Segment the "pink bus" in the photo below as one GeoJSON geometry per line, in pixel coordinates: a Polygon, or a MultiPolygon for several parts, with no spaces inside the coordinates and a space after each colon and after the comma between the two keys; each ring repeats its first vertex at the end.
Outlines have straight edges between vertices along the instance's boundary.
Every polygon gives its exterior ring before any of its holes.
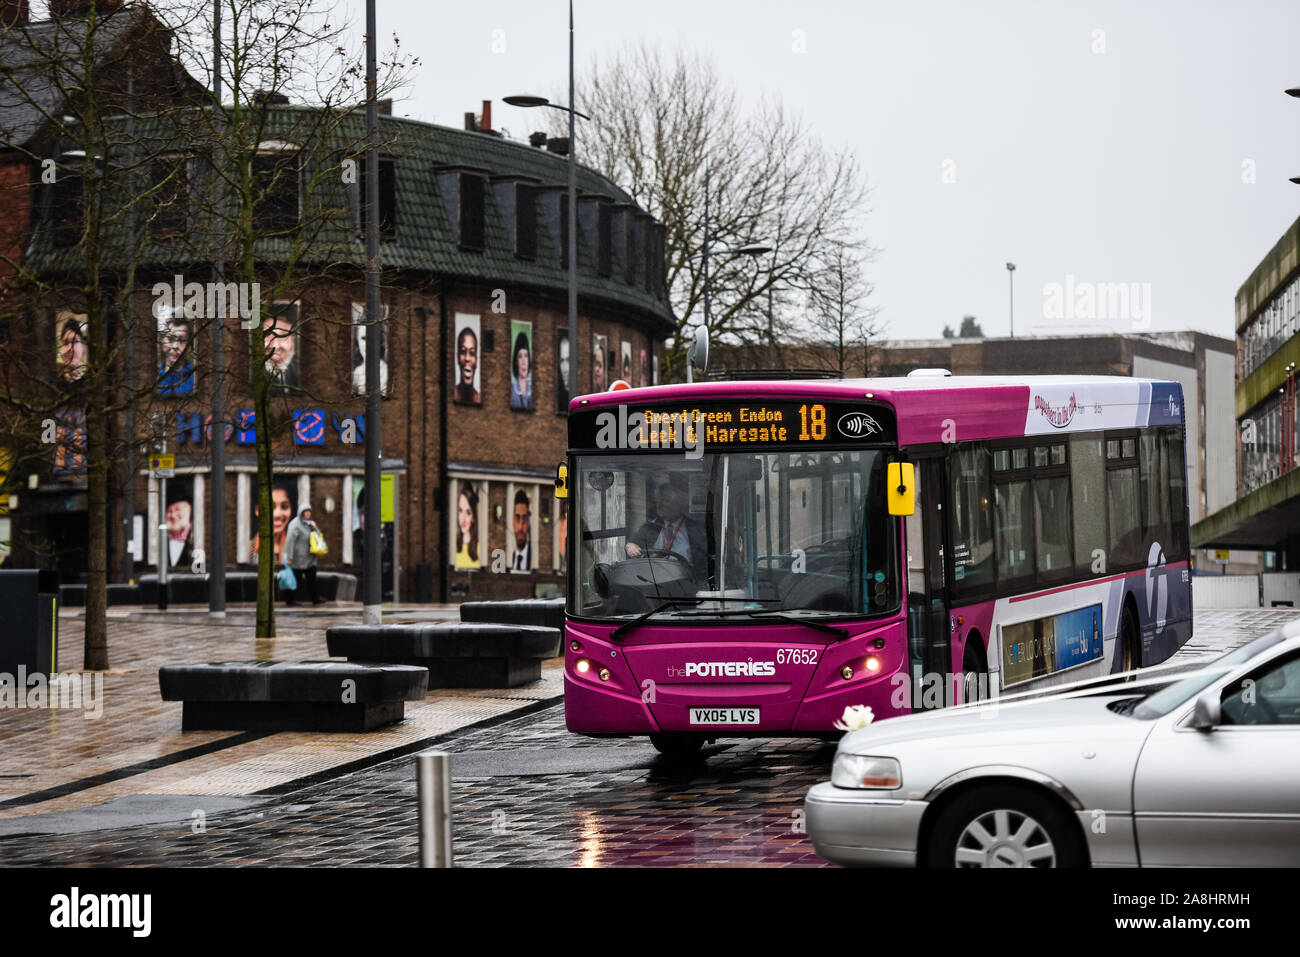
{"type": "Polygon", "coordinates": [[[655,387],[578,397],[570,404],[568,474],[559,495],[570,495],[565,704],[568,730],[592,736],[648,735],[661,752],[682,755],[718,737],[830,734],[849,706],[868,705],[876,718],[1126,671],[1164,661],[1190,637],[1192,613],[1182,391],[1177,382],[1111,377],[953,377],[940,372],[895,379],[704,383],[655,387]]]}

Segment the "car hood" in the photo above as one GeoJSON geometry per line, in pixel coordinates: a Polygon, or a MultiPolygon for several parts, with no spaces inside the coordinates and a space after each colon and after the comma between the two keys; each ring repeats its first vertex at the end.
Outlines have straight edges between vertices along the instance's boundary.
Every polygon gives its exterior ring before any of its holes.
{"type": "Polygon", "coordinates": [[[1021,740],[1074,742],[1145,738],[1154,723],[1115,713],[1106,706],[1124,695],[1100,695],[1066,699],[1043,699],[1013,704],[994,703],[971,708],[950,709],[894,718],[846,734],[840,741],[839,750],[847,753],[892,755],[896,746],[959,747],[964,750],[986,745],[1006,746],[1021,740]]]}

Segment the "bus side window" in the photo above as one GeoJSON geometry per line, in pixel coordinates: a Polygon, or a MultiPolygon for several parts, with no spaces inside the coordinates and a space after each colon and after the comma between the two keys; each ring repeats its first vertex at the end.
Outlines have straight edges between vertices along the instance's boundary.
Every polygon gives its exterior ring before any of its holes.
{"type": "Polygon", "coordinates": [[[1111,569],[1144,563],[1146,557],[1142,552],[1142,513],[1136,444],[1134,436],[1114,436],[1107,434],[1106,441],[1107,474],[1106,478],[1109,521],[1109,542],[1108,565],[1111,569]]]}
{"type": "Polygon", "coordinates": [[[1106,503],[1104,498],[1106,485],[1102,438],[1076,436],[1071,441],[1070,454],[1072,506],[1074,523],[1076,573],[1081,576],[1104,574],[1106,570],[1106,503]]]}
{"type": "Polygon", "coordinates": [[[1184,455],[1184,447],[1181,428],[1162,429],[1161,439],[1164,446],[1169,476],[1170,534],[1170,541],[1166,545],[1166,556],[1169,561],[1187,559],[1189,550],[1186,473],[1184,455]]]}
{"type": "Polygon", "coordinates": [[[909,597],[922,596],[916,600],[921,600],[926,593],[925,555],[922,519],[924,512],[924,489],[921,477],[922,469],[915,469],[914,485],[916,506],[914,513],[905,517],[906,550],[907,556],[907,586],[909,597]]]}

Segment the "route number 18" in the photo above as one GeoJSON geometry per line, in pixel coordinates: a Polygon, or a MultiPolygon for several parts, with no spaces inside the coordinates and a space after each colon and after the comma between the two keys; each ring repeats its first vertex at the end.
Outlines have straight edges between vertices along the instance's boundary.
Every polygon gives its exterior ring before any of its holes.
{"type": "Polygon", "coordinates": [[[826,409],[824,405],[814,404],[810,406],[805,404],[800,407],[802,427],[799,438],[800,441],[821,441],[825,439],[827,434],[826,417],[826,409]]]}

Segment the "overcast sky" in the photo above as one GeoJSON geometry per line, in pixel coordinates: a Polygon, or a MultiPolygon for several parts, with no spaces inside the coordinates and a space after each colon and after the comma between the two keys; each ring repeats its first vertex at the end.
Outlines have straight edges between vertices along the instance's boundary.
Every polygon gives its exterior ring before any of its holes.
{"type": "MultiPolygon", "coordinates": [[[[643,38],[670,48],[680,43],[706,51],[745,98],[774,93],[802,113],[825,144],[855,150],[872,190],[869,239],[881,252],[869,271],[888,338],[931,337],[973,313],[989,336],[1008,334],[1008,260],[1015,261],[1015,326],[1018,333],[1195,329],[1232,336],[1234,292],[1300,212],[1300,188],[1287,180],[1300,172],[1300,101],[1281,92],[1300,83],[1300,4],[1294,0],[1132,0],[1079,4],[1034,2],[762,2],[758,0],[656,0],[652,3],[577,0],[577,66],[643,38]],[[1107,316],[1087,299],[1103,283],[1133,283],[1121,316],[1107,316]]],[[[567,85],[567,0],[495,0],[450,4],[378,1],[380,35],[399,34],[405,50],[423,61],[396,113],[453,126],[492,98],[494,125],[519,138],[542,125],[535,115],[500,103],[511,92],[555,94],[567,85]]],[[[344,0],[362,24],[363,0],[344,0]]]]}

